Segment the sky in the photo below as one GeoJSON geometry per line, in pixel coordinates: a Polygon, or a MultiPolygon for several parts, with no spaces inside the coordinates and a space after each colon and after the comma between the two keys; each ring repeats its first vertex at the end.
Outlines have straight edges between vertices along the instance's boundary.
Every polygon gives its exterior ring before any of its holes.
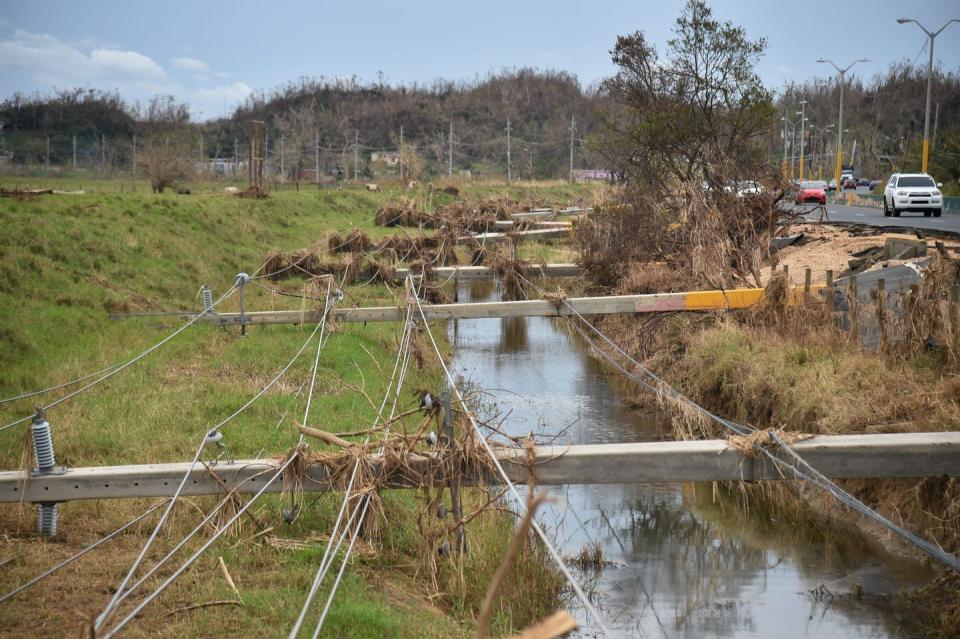
{"type": "MultiPolygon", "coordinates": [[[[79,87],[118,90],[126,99],[144,101],[155,94],[171,95],[189,103],[195,120],[223,116],[253,92],[265,92],[301,77],[357,77],[360,81],[429,82],[438,78],[468,80],[507,68],[534,67],[572,72],[586,86],[613,73],[609,52],[617,36],[639,30],[662,49],[684,1],[600,3],[566,0],[382,2],[306,1],[287,2],[147,0],[0,0],[0,96],[79,87]]],[[[756,69],[770,89],[833,72],[815,60],[823,56],[843,66],[860,57],[872,60],[855,66],[854,73],[868,79],[899,60],[926,62],[925,35],[915,24],[897,25],[897,17],[913,17],[932,30],[960,15],[960,4],[946,0],[873,0],[863,3],[810,0],[803,2],[713,0],[714,15],[744,27],[751,38],[767,37],[769,48],[756,69]]],[[[960,70],[960,23],[953,23],[936,39],[935,58],[945,69],[960,70]]]]}

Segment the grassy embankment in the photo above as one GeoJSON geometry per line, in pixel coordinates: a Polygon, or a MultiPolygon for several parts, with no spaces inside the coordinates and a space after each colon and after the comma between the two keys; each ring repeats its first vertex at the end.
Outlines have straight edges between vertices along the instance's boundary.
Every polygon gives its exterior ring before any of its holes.
{"type": "MultiPolygon", "coordinates": [[[[372,227],[373,211],[398,192],[369,193],[362,190],[282,192],[267,200],[239,200],[221,193],[222,185],[195,189],[193,196],[151,195],[141,182],[132,194],[128,181],[45,185],[87,189],[86,195],[47,195],[27,201],[0,200],[0,394],[7,396],[66,381],[121,360],[155,343],[178,324],[157,319],[108,321],[107,311],[193,308],[198,287],[206,281],[219,296],[239,271],[254,272],[270,249],[291,250],[322,242],[327,233],[361,227],[374,238],[393,231],[372,227]]],[[[250,327],[246,333],[197,325],[131,369],[50,412],[59,463],[71,466],[172,461],[189,458],[205,430],[241,405],[279,370],[309,335],[308,326],[250,327]]],[[[301,517],[285,525],[279,511],[289,503],[278,497],[265,498],[255,512],[279,537],[305,543],[289,549],[225,537],[131,627],[131,635],[206,636],[213,634],[282,634],[295,617],[324,548],[322,535],[335,516],[338,496],[308,497],[301,517]],[[178,606],[233,596],[217,569],[216,557],[223,556],[243,597],[243,606],[212,607],[163,618],[178,606]]],[[[382,537],[373,552],[356,555],[326,625],[330,636],[459,636],[465,634],[507,541],[511,521],[501,516],[479,516],[470,527],[474,547],[458,577],[458,566],[443,564],[437,597],[425,571],[416,523],[423,502],[411,491],[386,494],[382,537]]],[[[41,627],[53,634],[70,634],[86,616],[98,612],[149,532],[145,523],[3,607],[0,633],[24,636],[41,627]]],[[[324,348],[311,423],[328,431],[353,430],[371,422],[375,411],[356,387],[376,400],[383,394],[397,345],[398,325],[341,326],[324,348]]],[[[31,505],[0,507],[3,559],[13,558],[0,579],[3,592],[143,511],[148,501],[72,502],[61,506],[61,540],[53,544],[30,539],[36,519],[31,505]]],[[[282,381],[223,431],[233,457],[283,454],[297,440],[293,420],[302,415],[304,397],[295,394],[308,376],[309,356],[302,357],[282,381]]],[[[555,607],[558,581],[533,552],[517,564],[516,580],[505,588],[495,627],[501,630],[524,625],[555,607]],[[538,593],[517,596],[520,588],[537,580],[543,584],[538,593]]],[[[561,205],[587,194],[586,189],[558,184],[466,187],[467,196],[506,194],[520,198],[536,196],[561,205]]],[[[197,509],[213,505],[214,498],[184,500],[159,543],[156,558],[197,522],[197,509]]],[[[0,433],[0,466],[19,467],[25,426],[0,433]]],[[[300,301],[252,288],[247,291],[247,309],[299,308],[300,301]]],[[[382,285],[349,290],[348,303],[395,303],[395,294],[382,285]]],[[[437,387],[441,381],[436,367],[410,370],[407,389],[437,387]]],[[[31,412],[37,398],[0,406],[3,423],[31,412]]],[[[303,283],[291,279],[273,286],[297,292],[303,283]]],[[[256,532],[246,520],[242,540],[256,532]]],[[[237,310],[235,296],[220,310],[237,310]]]]}

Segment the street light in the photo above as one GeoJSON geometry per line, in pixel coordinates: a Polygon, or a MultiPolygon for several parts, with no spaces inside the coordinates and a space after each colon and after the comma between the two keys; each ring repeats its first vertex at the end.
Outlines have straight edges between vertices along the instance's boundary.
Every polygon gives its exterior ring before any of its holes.
{"type": "Polygon", "coordinates": [[[944,24],[940,29],[932,33],[920,24],[917,20],[910,18],[900,18],[896,21],[902,25],[913,21],[926,33],[929,38],[929,53],[927,75],[926,106],[925,107],[925,123],[922,156],[922,172],[927,174],[928,166],[929,138],[930,113],[934,40],[947,26],[953,22],[960,22],[960,19],[953,19],[944,24]]]}
{"type": "Polygon", "coordinates": [[[857,62],[869,62],[869,59],[859,59],[852,62],[846,67],[842,69],[837,66],[832,60],[820,58],[816,61],[819,63],[828,63],[836,69],[840,77],[840,98],[839,113],[837,129],[838,134],[837,151],[837,155],[835,171],[835,178],[838,190],[839,190],[842,163],[842,148],[843,120],[843,99],[845,75],[857,62]]]}
{"type": "Polygon", "coordinates": [[[799,114],[801,117],[800,152],[799,175],[799,180],[804,180],[804,161],[805,139],[805,123],[807,119],[805,116],[805,108],[806,100],[800,100],[801,110],[799,114]]]}

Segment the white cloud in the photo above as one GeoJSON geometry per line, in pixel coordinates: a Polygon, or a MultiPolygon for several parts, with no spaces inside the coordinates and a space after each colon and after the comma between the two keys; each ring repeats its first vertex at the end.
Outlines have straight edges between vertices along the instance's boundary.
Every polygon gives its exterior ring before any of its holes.
{"type": "Polygon", "coordinates": [[[253,92],[252,88],[243,82],[237,81],[229,84],[210,88],[197,89],[190,95],[190,102],[195,111],[201,111],[206,118],[216,114],[226,114],[234,107],[248,98],[253,92]],[[223,111],[226,106],[226,112],[223,111]]]}
{"type": "Polygon", "coordinates": [[[204,62],[200,60],[188,57],[177,57],[172,59],[172,63],[175,68],[186,71],[197,73],[207,72],[209,69],[208,65],[204,62]]]}
{"type": "Polygon", "coordinates": [[[11,37],[0,39],[0,67],[23,72],[36,82],[62,85],[105,84],[125,85],[132,84],[156,83],[166,79],[166,72],[149,57],[133,51],[103,48],[94,49],[88,54],[47,34],[35,34],[22,30],[16,30],[11,37]]]}

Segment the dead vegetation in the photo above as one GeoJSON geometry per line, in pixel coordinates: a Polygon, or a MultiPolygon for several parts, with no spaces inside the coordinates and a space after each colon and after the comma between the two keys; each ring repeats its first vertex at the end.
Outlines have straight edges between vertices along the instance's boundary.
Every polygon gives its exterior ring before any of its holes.
{"type": "Polygon", "coordinates": [[[706,286],[710,288],[733,288],[741,285],[758,286],[761,281],[762,266],[771,259],[771,239],[788,231],[781,223],[786,215],[778,206],[783,193],[774,187],[757,194],[741,195],[708,189],[686,182],[669,191],[645,192],[637,188],[623,191],[617,198],[599,207],[589,219],[575,227],[574,238],[580,253],[580,262],[593,284],[615,290],[637,264],[660,263],[670,269],[675,284],[706,286]]]}

